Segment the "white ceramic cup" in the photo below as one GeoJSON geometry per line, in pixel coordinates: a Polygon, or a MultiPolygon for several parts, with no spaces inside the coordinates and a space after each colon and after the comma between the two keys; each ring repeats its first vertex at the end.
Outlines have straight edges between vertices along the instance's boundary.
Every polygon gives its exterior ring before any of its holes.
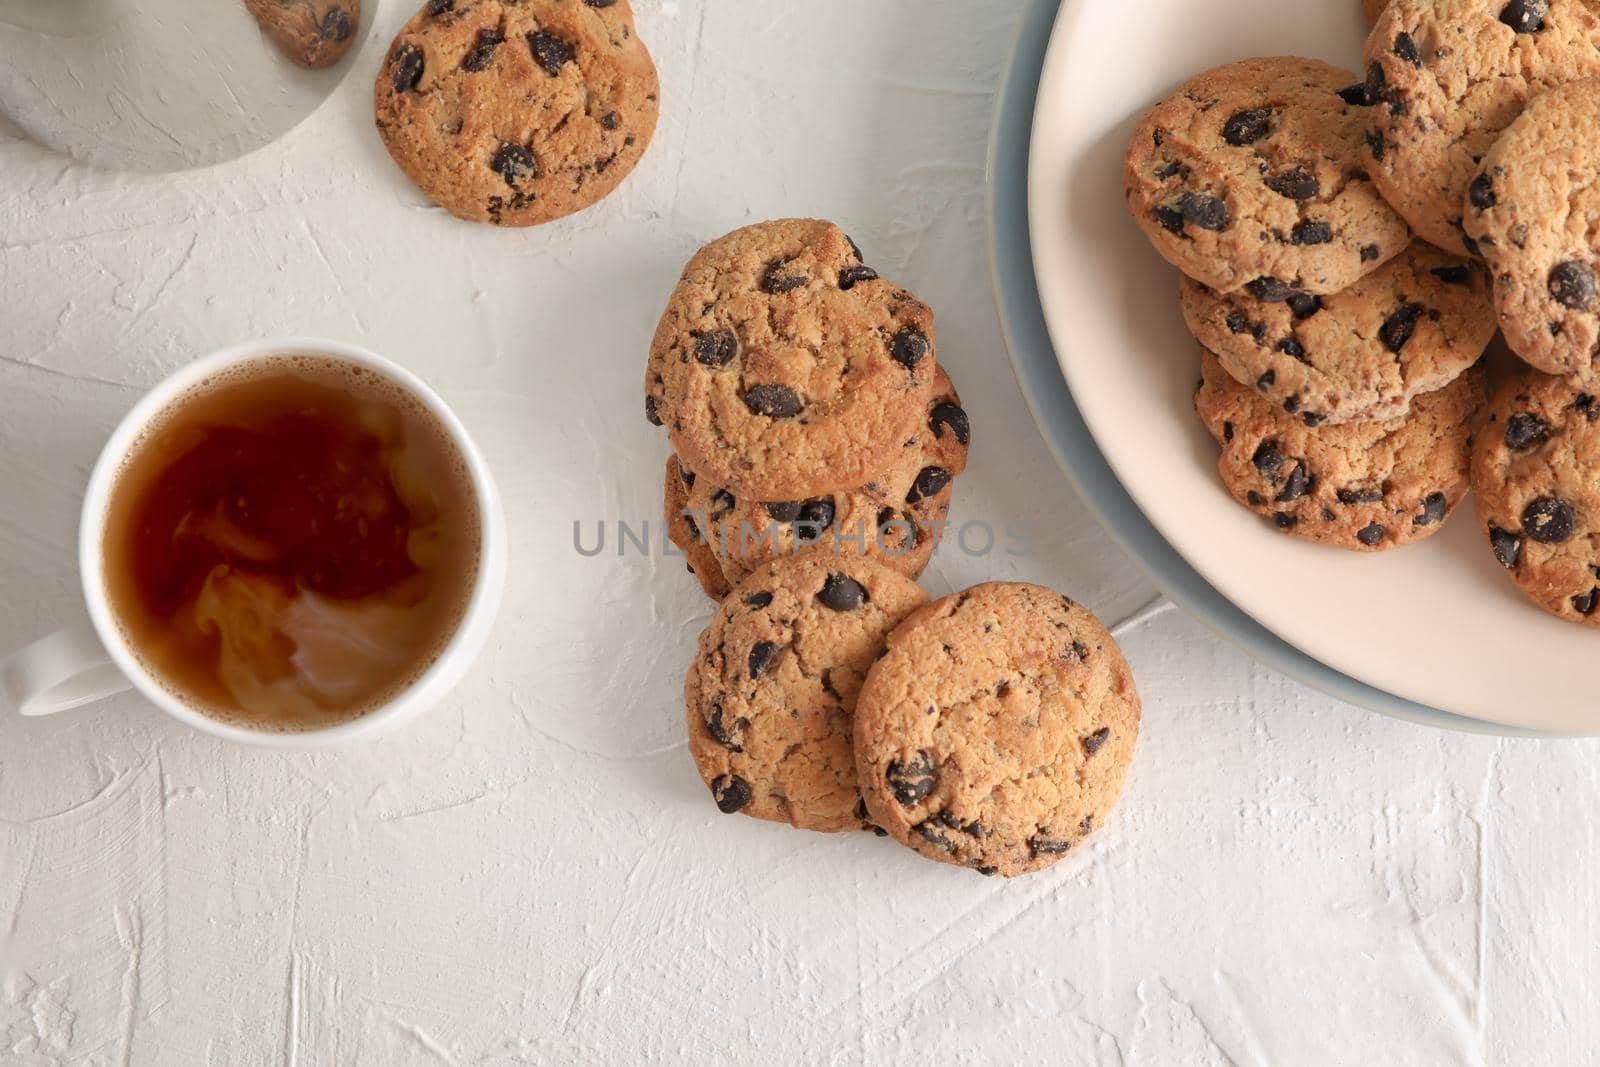
{"type": "Polygon", "coordinates": [[[312,748],[367,738],[407,722],[435,703],[461,679],[485,643],[499,607],[508,568],[504,510],[489,468],[458,418],[430,388],[402,367],[355,346],[306,338],[289,338],[237,345],[193,362],[146,394],[113,432],[91,474],[81,516],[78,553],[87,617],[0,661],[0,714],[10,708],[26,716],[46,715],[85,705],[133,688],[178,720],[198,730],[232,741],[283,748],[312,748]],[[292,733],[255,730],[212,719],[176,696],[151,675],[128,646],[114,618],[103,579],[103,542],[108,502],[123,461],[150,423],[191,387],[220,372],[260,359],[294,354],[319,356],[363,367],[400,386],[427,408],[449,435],[464,460],[472,480],[480,519],[480,558],[471,598],[455,633],[435,662],[408,687],[383,705],[355,719],[323,729],[292,733]]]}

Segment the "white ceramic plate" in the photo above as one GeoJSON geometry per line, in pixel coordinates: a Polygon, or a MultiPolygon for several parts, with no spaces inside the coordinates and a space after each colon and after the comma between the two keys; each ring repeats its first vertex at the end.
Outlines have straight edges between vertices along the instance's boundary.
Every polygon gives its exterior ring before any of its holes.
{"type": "Polygon", "coordinates": [[[1566,734],[1600,734],[1600,705],[1592,678],[1600,634],[1548,617],[1529,604],[1500,571],[1476,527],[1469,500],[1442,533],[1421,544],[1378,555],[1348,553],[1283,537],[1231,500],[1216,474],[1217,449],[1192,412],[1199,355],[1178,308],[1175,272],[1153,251],[1126,212],[1121,184],[1122,161],[1131,132],[1143,112],[1185,79],[1211,66],[1249,56],[1302,53],[1357,70],[1366,27],[1357,0],[1128,0],[1068,0],[1061,10],[1047,57],[1035,112],[1029,179],[1029,218],[1038,287],[1054,349],[1085,421],[1113,471],[1158,531],[1217,590],[1292,646],[1359,681],[1420,704],[1511,727],[1566,734]]]}

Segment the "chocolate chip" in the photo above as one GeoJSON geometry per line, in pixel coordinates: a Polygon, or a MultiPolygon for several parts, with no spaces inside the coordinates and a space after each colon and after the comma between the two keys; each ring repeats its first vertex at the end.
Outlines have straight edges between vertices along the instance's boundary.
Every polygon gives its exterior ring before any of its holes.
{"type": "Polygon", "coordinates": [[[805,405],[799,394],[792,388],[779,384],[763,383],[748,387],[742,396],[747,407],[753,414],[776,419],[794,418],[804,410],[805,405]]]}
{"type": "Polygon", "coordinates": [[[1592,270],[1585,264],[1574,261],[1568,261],[1559,264],[1550,271],[1548,285],[1551,297],[1564,307],[1579,310],[1587,308],[1595,296],[1596,284],[1592,270]]]}
{"type": "Polygon", "coordinates": [[[951,401],[940,401],[931,411],[929,425],[936,439],[942,439],[944,431],[947,427],[958,442],[964,446],[970,444],[970,424],[968,416],[964,409],[951,401]]]}
{"type": "Polygon", "coordinates": [[[1505,569],[1514,570],[1520,561],[1522,542],[1520,538],[1491,524],[1488,529],[1491,547],[1496,558],[1505,569]]]}
{"type": "Polygon", "coordinates": [[[1231,116],[1224,125],[1222,136],[1229,145],[1242,146],[1253,143],[1268,135],[1270,131],[1270,121],[1273,113],[1270,108],[1258,109],[1238,112],[1231,116]]]}
{"type": "Polygon", "coordinates": [[[1086,756],[1094,756],[1105,743],[1109,740],[1111,732],[1109,727],[1102,727],[1085,736],[1081,740],[1081,744],[1086,756]]]}
{"type": "Polygon", "coordinates": [[[1223,230],[1229,225],[1232,217],[1225,202],[1217,197],[1205,194],[1186,192],[1178,199],[1176,206],[1184,221],[1201,229],[1215,232],[1223,230]]]}
{"type": "Polygon", "coordinates": [[[1279,513],[1274,516],[1274,523],[1278,528],[1286,530],[1294,528],[1298,524],[1298,519],[1293,515],[1286,513],[1279,513]]]}
{"type": "Polygon", "coordinates": [[[793,523],[799,516],[802,505],[798,500],[790,502],[769,502],[762,505],[772,519],[780,523],[793,523]]]}
{"type": "Polygon", "coordinates": [[[529,36],[529,42],[532,53],[539,66],[549,75],[554,77],[559,75],[563,66],[574,60],[574,52],[572,46],[548,31],[540,30],[529,36]]]}
{"type": "Polygon", "coordinates": [[[1227,444],[1232,442],[1235,432],[1232,421],[1225,421],[1223,425],[1224,440],[1227,444]]]}
{"type": "Polygon", "coordinates": [[[657,399],[653,396],[647,395],[645,398],[645,414],[648,421],[653,425],[658,426],[662,426],[663,422],[658,412],[657,399]]]}
{"type": "Polygon", "coordinates": [[[1275,385],[1275,371],[1268,370],[1259,377],[1256,382],[1256,389],[1264,391],[1275,385]]]}
{"type": "Polygon", "coordinates": [[[1351,505],[1382,502],[1384,495],[1382,488],[1346,488],[1337,490],[1336,496],[1340,504],[1351,505]]]}
{"type": "Polygon", "coordinates": [[[1275,478],[1284,461],[1283,457],[1275,440],[1268,440],[1261,443],[1252,456],[1252,463],[1261,475],[1269,479],[1275,478]]]}
{"type": "Polygon", "coordinates": [[[1429,272],[1444,283],[1454,285],[1469,284],[1472,274],[1472,268],[1464,265],[1435,268],[1429,272]]]}
{"type": "Polygon", "coordinates": [[[711,497],[711,507],[719,514],[733,510],[737,505],[736,497],[726,489],[720,489],[711,497]]]}
{"type": "Polygon", "coordinates": [[[1588,593],[1578,595],[1571,598],[1572,607],[1581,615],[1586,617],[1592,616],[1600,605],[1600,587],[1591,589],[1588,593]]]}
{"type": "Polygon", "coordinates": [[[1289,503],[1304,496],[1309,492],[1311,485],[1311,480],[1303,463],[1297,462],[1290,472],[1283,488],[1274,499],[1275,503],[1289,503]]]}
{"type": "Polygon", "coordinates": [[[818,600],[826,607],[837,612],[848,612],[860,609],[869,599],[866,589],[859,583],[843,574],[833,573],[828,575],[817,596],[818,600]]]}
{"type": "Polygon", "coordinates": [[[744,599],[744,603],[748,606],[759,609],[767,607],[771,605],[775,595],[769,591],[759,591],[749,595],[744,599]]]}
{"type": "Polygon", "coordinates": [[[1180,161],[1172,160],[1157,168],[1154,173],[1159,180],[1166,181],[1185,172],[1185,167],[1180,161]]]}
{"type": "Polygon", "coordinates": [[[1041,835],[1049,833],[1049,827],[1039,827],[1040,835],[1029,838],[1026,843],[1034,855],[1056,855],[1068,852],[1073,845],[1070,841],[1049,838],[1041,835]]]}
{"type": "Polygon", "coordinates": [[[486,28],[480,31],[475,46],[462,61],[462,68],[469,72],[480,72],[486,69],[491,63],[500,44],[505,40],[499,30],[486,28]]]}
{"type": "Polygon", "coordinates": [[[1227,328],[1234,334],[1240,334],[1250,330],[1250,323],[1247,317],[1241,312],[1235,311],[1228,314],[1225,321],[1227,328]]]}
{"type": "Polygon", "coordinates": [[[1525,509],[1522,515],[1523,531],[1533,540],[1542,544],[1558,544],[1569,540],[1573,534],[1576,517],[1573,505],[1558,496],[1546,496],[1535,499],[1525,509]]]}
{"type": "Polygon", "coordinates": [[[609,111],[601,117],[600,122],[604,129],[613,131],[619,128],[620,124],[620,117],[616,111],[609,111]]]}
{"type": "Polygon", "coordinates": [[[1445,517],[1448,509],[1448,500],[1443,492],[1432,492],[1422,499],[1420,512],[1413,520],[1413,526],[1426,526],[1435,524],[1442,521],[1445,517]]]}
{"type": "Polygon", "coordinates": [[[1381,543],[1385,534],[1385,529],[1381,524],[1373,523],[1357,532],[1356,537],[1361,543],[1369,547],[1374,547],[1381,543]]]}
{"type": "Polygon", "coordinates": [[[780,650],[780,646],[772,642],[759,642],[752,647],[748,659],[749,675],[752,680],[757,680],[763,676],[780,650]]]}
{"type": "Polygon", "coordinates": [[[891,343],[890,351],[893,358],[907,368],[916,368],[929,353],[931,347],[927,338],[921,331],[908,325],[897,332],[891,343]]]}
{"type": "Polygon", "coordinates": [[[394,91],[398,93],[414,89],[420,81],[424,72],[425,60],[424,53],[409,42],[402,42],[389,57],[392,69],[392,83],[394,91]]]}
{"type": "MultiPolygon", "coordinates": [[[[1382,162],[1385,156],[1386,144],[1382,134],[1376,130],[1369,130],[1365,139],[1366,146],[1375,160],[1382,162]]],[[[1365,247],[1362,254],[1365,262],[1365,247]]]]}
{"type": "Polygon", "coordinates": [[[1367,93],[1366,85],[1362,83],[1357,83],[1338,91],[1338,95],[1344,102],[1353,106],[1363,107],[1368,106],[1370,102],[1367,93]]]}
{"type": "Polygon", "coordinates": [[[1398,355],[1411,338],[1417,323],[1424,314],[1426,310],[1421,304],[1405,304],[1391,315],[1379,330],[1379,338],[1388,350],[1398,355]]]}
{"type": "Polygon", "coordinates": [[[1303,345],[1295,338],[1290,337],[1285,339],[1278,344],[1278,350],[1296,359],[1304,361],[1306,353],[1303,345]]]}
{"type": "Polygon", "coordinates": [[[726,719],[723,706],[719,700],[713,702],[711,712],[706,721],[705,725],[710,736],[725,748],[737,753],[743,752],[742,742],[744,730],[750,725],[748,719],[739,717],[730,722],[726,719]]]}
{"type": "Polygon", "coordinates": [[[839,274],[839,289],[848,291],[860,283],[879,279],[879,274],[873,269],[864,265],[855,265],[844,268],[839,274]]]}
{"type": "Polygon", "coordinates": [[[491,168],[500,175],[507,185],[514,188],[524,179],[538,177],[540,172],[534,154],[524,145],[508,143],[501,146],[491,161],[491,168]]]}
{"type": "Polygon", "coordinates": [[[1375,245],[1365,245],[1360,250],[1360,259],[1363,263],[1376,261],[1381,255],[1380,249],[1375,245]]]}
{"type": "Polygon", "coordinates": [[[616,0],[582,0],[586,5],[595,8],[608,8],[614,4],[616,0]]]}
{"type": "Polygon", "coordinates": [[[429,0],[425,11],[432,16],[437,16],[446,12],[453,11],[455,0],[429,0]]]}
{"type": "Polygon", "coordinates": [[[680,477],[686,488],[692,488],[696,480],[696,476],[694,472],[684,467],[680,464],[678,468],[680,477]]]}
{"type": "Polygon", "coordinates": [[[1174,207],[1160,206],[1155,208],[1153,214],[1156,220],[1163,228],[1176,235],[1184,236],[1184,218],[1182,212],[1174,207]]]}
{"type": "Polygon", "coordinates": [[[342,8],[334,8],[327,12],[319,28],[319,35],[321,40],[342,42],[349,39],[352,32],[352,25],[349,12],[342,8]]]}
{"type": "Polygon", "coordinates": [[[1483,210],[1491,208],[1497,203],[1497,196],[1494,190],[1492,179],[1488,173],[1481,173],[1470,183],[1468,193],[1469,201],[1473,207],[1483,210]]]}
{"type": "Polygon", "coordinates": [[[696,361],[710,368],[718,369],[728,366],[738,354],[739,344],[737,336],[730,331],[714,330],[695,335],[693,347],[693,355],[696,361]]]}
{"type": "MultiPolygon", "coordinates": [[[[1397,118],[1405,116],[1408,110],[1404,95],[1401,91],[1389,89],[1385,72],[1380,64],[1375,62],[1369,66],[1366,84],[1366,94],[1370,104],[1374,105],[1382,103],[1387,106],[1391,117],[1397,118]]],[[[1382,159],[1384,146],[1381,131],[1374,129],[1368,132],[1368,144],[1377,159],[1382,159]]]]}
{"type": "Polygon", "coordinates": [[[1246,284],[1247,291],[1258,300],[1267,303],[1286,302],[1299,291],[1283,281],[1272,277],[1262,276],[1246,284]]]}
{"type": "Polygon", "coordinates": [[[1289,296],[1286,300],[1294,317],[1301,320],[1311,317],[1322,310],[1323,304],[1320,296],[1297,292],[1289,296]]]}
{"type": "Polygon", "coordinates": [[[1394,41],[1393,52],[1397,57],[1418,67],[1421,66],[1420,55],[1414,38],[1408,32],[1400,32],[1394,41]]]}
{"type": "Polygon", "coordinates": [[[1507,447],[1515,451],[1525,450],[1548,439],[1549,426],[1543,419],[1533,413],[1519,413],[1511,417],[1506,424],[1505,440],[1507,447]]]}
{"type": "Polygon", "coordinates": [[[1540,32],[1544,27],[1544,20],[1548,12],[1549,4],[1548,0],[1511,0],[1502,11],[1499,17],[1499,21],[1509,26],[1519,34],[1528,34],[1540,32]]]}
{"type": "Polygon", "coordinates": [[[885,772],[885,778],[895,799],[903,806],[909,806],[923,799],[933,791],[937,782],[937,774],[930,755],[925,751],[919,751],[909,759],[890,761],[885,772]]]}
{"type": "Polygon", "coordinates": [[[1479,255],[1480,249],[1478,242],[1474,239],[1465,233],[1464,229],[1458,223],[1457,227],[1461,232],[1460,234],[1463,246],[1471,255],[1479,255]]]}
{"type": "Polygon", "coordinates": [[[1297,246],[1318,245],[1331,242],[1333,238],[1333,230],[1329,223],[1319,220],[1307,220],[1299,223],[1292,228],[1289,242],[1297,246]]]}
{"type": "Polygon", "coordinates": [[[801,507],[797,522],[806,533],[802,536],[814,540],[834,525],[835,507],[832,497],[819,497],[804,502],[801,507]]]}
{"type": "Polygon", "coordinates": [[[949,484],[952,478],[951,474],[943,468],[935,466],[927,466],[920,471],[906,497],[906,503],[915,504],[924,499],[935,496],[949,484]]]}
{"type": "Polygon", "coordinates": [[[726,814],[731,814],[737,812],[749,804],[753,797],[750,785],[737,775],[724,775],[717,778],[712,785],[713,796],[719,810],[726,814]]]}
{"type": "Polygon", "coordinates": [[[1584,414],[1588,422],[1593,423],[1600,415],[1600,404],[1597,404],[1594,396],[1586,394],[1579,394],[1572,404],[1572,408],[1584,414]]]}
{"type": "Polygon", "coordinates": [[[1316,428],[1326,419],[1327,415],[1307,411],[1302,416],[1302,422],[1309,428],[1316,428]]]}
{"type": "Polygon", "coordinates": [[[806,285],[809,280],[804,274],[788,270],[791,259],[777,259],[770,262],[765,269],[761,282],[761,287],[766,293],[779,294],[787,293],[806,285]]]}

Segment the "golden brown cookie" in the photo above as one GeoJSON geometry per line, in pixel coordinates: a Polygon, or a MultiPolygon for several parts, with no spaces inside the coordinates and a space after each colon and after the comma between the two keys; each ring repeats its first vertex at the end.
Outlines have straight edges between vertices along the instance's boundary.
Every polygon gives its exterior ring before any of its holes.
{"type": "Polygon", "coordinates": [[[333,65],[346,54],[356,38],[360,24],[361,0],[245,0],[247,8],[281,52],[298,66],[309,69],[320,69],[333,65]]]}
{"type": "Polygon", "coordinates": [[[675,451],[688,468],[741,500],[793,502],[859,487],[885,473],[924,421],[937,370],[933,313],[913,296],[867,267],[854,243],[831,222],[798,219],[763,223],[738,230],[705,246],[688,264],[655,333],[646,376],[646,416],[667,428],[675,451]]]}
{"type": "Polygon", "coordinates": [[[430,198],[460,218],[506,226],[535,226],[587,208],[613,191],[638,163],[653,136],[658,116],[659,85],[651,56],[636,32],[628,0],[429,0],[397,37],[377,78],[376,126],[395,162],[430,198]]]}
{"type": "Polygon", "coordinates": [[[1392,0],[1367,41],[1365,55],[1370,124],[1363,163],[1382,192],[1422,238],[1452,252],[1476,254],[1476,246],[1462,230],[1464,203],[1481,159],[1534,95],[1567,81],[1600,74],[1600,1],[1584,0],[1392,0]]]}
{"type": "Polygon", "coordinates": [[[667,460],[664,482],[664,516],[670,541],[685,555],[687,570],[695,576],[707,596],[719,602],[731,590],[719,562],[689,505],[688,494],[695,481],[694,473],[682,470],[675,455],[667,460]]]}
{"type": "Polygon", "coordinates": [[[1472,432],[1486,398],[1486,373],[1480,364],[1443,389],[1414,397],[1408,414],[1390,420],[1311,428],[1239,383],[1222,369],[1215,357],[1206,352],[1202,361],[1202,381],[1195,410],[1223,450],[1218,467],[1225,485],[1239,503],[1272,522],[1277,530],[1307,540],[1357,551],[1380,551],[1422,540],[1437,532],[1467,493],[1472,432]]]}
{"type": "Polygon", "coordinates": [[[771,562],[740,583],[723,603],[701,638],[684,686],[690,751],[719,809],[824,832],[868,829],[856,783],[852,741],[853,712],[863,679],[882,651],[888,633],[927,600],[917,583],[871,559],[810,556],[771,562]]]}
{"type": "Polygon", "coordinates": [[[769,560],[811,552],[838,555],[869,555],[913,579],[925,569],[941,537],[949,511],[955,478],[965,471],[970,437],[969,421],[951,382],[940,368],[925,424],[901,449],[889,470],[864,486],[798,501],[762,503],[740,498],[705,479],[694,479],[685,507],[692,520],[703,530],[729,584],[735,584],[769,560]]]}
{"type": "Polygon", "coordinates": [[[1223,296],[1186,277],[1181,284],[1181,305],[1191,331],[1237,381],[1256,390],[1262,397],[1312,426],[1387,419],[1406,413],[1412,396],[1441,389],[1479,361],[1495,332],[1488,277],[1480,265],[1417,241],[1404,253],[1342,292],[1321,297],[1300,295],[1287,302],[1265,303],[1242,291],[1223,296]]]}
{"type": "Polygon", "coordinates": [[[1279,57],[1246,60],[1207,71],[1185,84],[1143,118],[1132,139],[1126,160],[1125,187],[1129,211],[1163,257],[1188,275],[1223,294],[1246,288],[1259,299],[1282,301],[1297,293],[1328,294],[1344,289],[1405,249],[1411,237],[1405,223],[1382,199],[1365,172],[1360,150],[1367,120],[1363,89],[1352,73],[1309,58],[1279,57]]]}
{"type": "Polygon", "coordinates": [[[1525,369],[1497,392],[1473,451],[1472,480],[1478,518],[1496,560],[1525,595],[1545,611],[1567,621],[1600,627],[1600,452],[1600,399],[1570,382],[1525,369]]]}
{"type": "Polygon", "coordinates": [[[1051,866],[1099,825],[1118,800],[1139,729],[1140,703],[1131,672],[1114,640],[1091,613],[1051,590],[1032,585],[991,582],[945,598],[912,615],[890,635],[888,653],[871,669],[856,706],[855,753],[859,782],[871,819],[897,840],[929,858],[1009,877],[1051,866]]]}
{"type": "Polygon", "coordinates": [[[1600,297],[1597,293],[1596,267],[1600,262],[1600,235],[1594,223],[1600,216],[1600,79],[1584,79],[1556,88],[1534,99],[1491,148],[1469,188],[1464,224],[1495,276],[1494,297],[1506,341],[1526,362],[1540,370],[1600,385],[1600,297]]]}

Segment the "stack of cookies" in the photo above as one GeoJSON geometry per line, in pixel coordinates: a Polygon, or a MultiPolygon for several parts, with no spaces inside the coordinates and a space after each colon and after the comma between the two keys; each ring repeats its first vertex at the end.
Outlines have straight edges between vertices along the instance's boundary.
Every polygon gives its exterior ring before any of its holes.
{"type": "Polygon", "coordinates": [[[768,560],[812,551],[870,557],[913,579],[926,567],[946,522],[955,478],[965,470],[971,428],[954,387],[938,363],[932,311],[864,263],[859,247],[836,225],[819,220],[782,220],[746,227],[711,243],[693,257],[672,296],[652,344],[646,384],[646,416],[667,429],[675,450],[664,479],[669,530],[707,594],[715,600],[768,560]]]}
{"type": "Polygon", "coordinates": [[[1364,551],[1398,546],[1435,532],[1471,487],[1491,554],[1535,604],[1568,621],[1600,626],[1600,296],[1600,2],[1580,0],[1364,0],[1373,28],[1365,49],[1364,79],[1309,59],[1279,58],[1232,63],[1191,80],[1147,116],[1134,136],[1125,168],[1129,208],[1160,253],[1184,273],[1180,300],[1190,328],[1204,347],[1197,410],[1223,449],[1222,479],[1237,499],[1292,535],[1364,551]],[[1519,363],[1490,402],[1480,358],[1497,326],[1519,363]]]}
{"type": "Polygon", "coordinates": [[[676,453],[666,463],[665,504],[669,532],[718,609],[702,635],[684,687],[690,751],[718,809],[819,832],[874,830],[936,860],[1006,877],[1050,866],[1100,824],[1119,794],[1139,727],[1139,702],[1130,671],[1112,637],[1091,614],[1053,591],[1029,585],[987,584],[930,604],[915,578],[927,564],[948,513],[953,480],[965,467],[971,427],[952,384],[937,363],[932,311],[864,263],[860,250],[837,226],[818,220],[786,220],[747,227],[709,244],[688,263],[656,333],[646,376],[645,416],[668,431],[676,453]]]}
{"type": "Polygon", "coordinates": [[[1469,258],[1414,241],[1406,221],[1382,198],[1362,156],[1368,119],[1367,90],[1354,74],[1311,59],[1273,58],[1235,63],[1201,74],[1146,116],[1134,137],[1125,172],[1129,207],[1160,253],[1183,272],[1178,296],[1186,321],[1203,348],[1197,410],[1222,449],[1222,478],[1235,499],[1290,535],[1358,551],[1381,551],[1435,534],[1468,491],[1471,426],[1486,397],[1485,373],[1477,366],[1494,333],[1487,273],[1469,258]]]}

